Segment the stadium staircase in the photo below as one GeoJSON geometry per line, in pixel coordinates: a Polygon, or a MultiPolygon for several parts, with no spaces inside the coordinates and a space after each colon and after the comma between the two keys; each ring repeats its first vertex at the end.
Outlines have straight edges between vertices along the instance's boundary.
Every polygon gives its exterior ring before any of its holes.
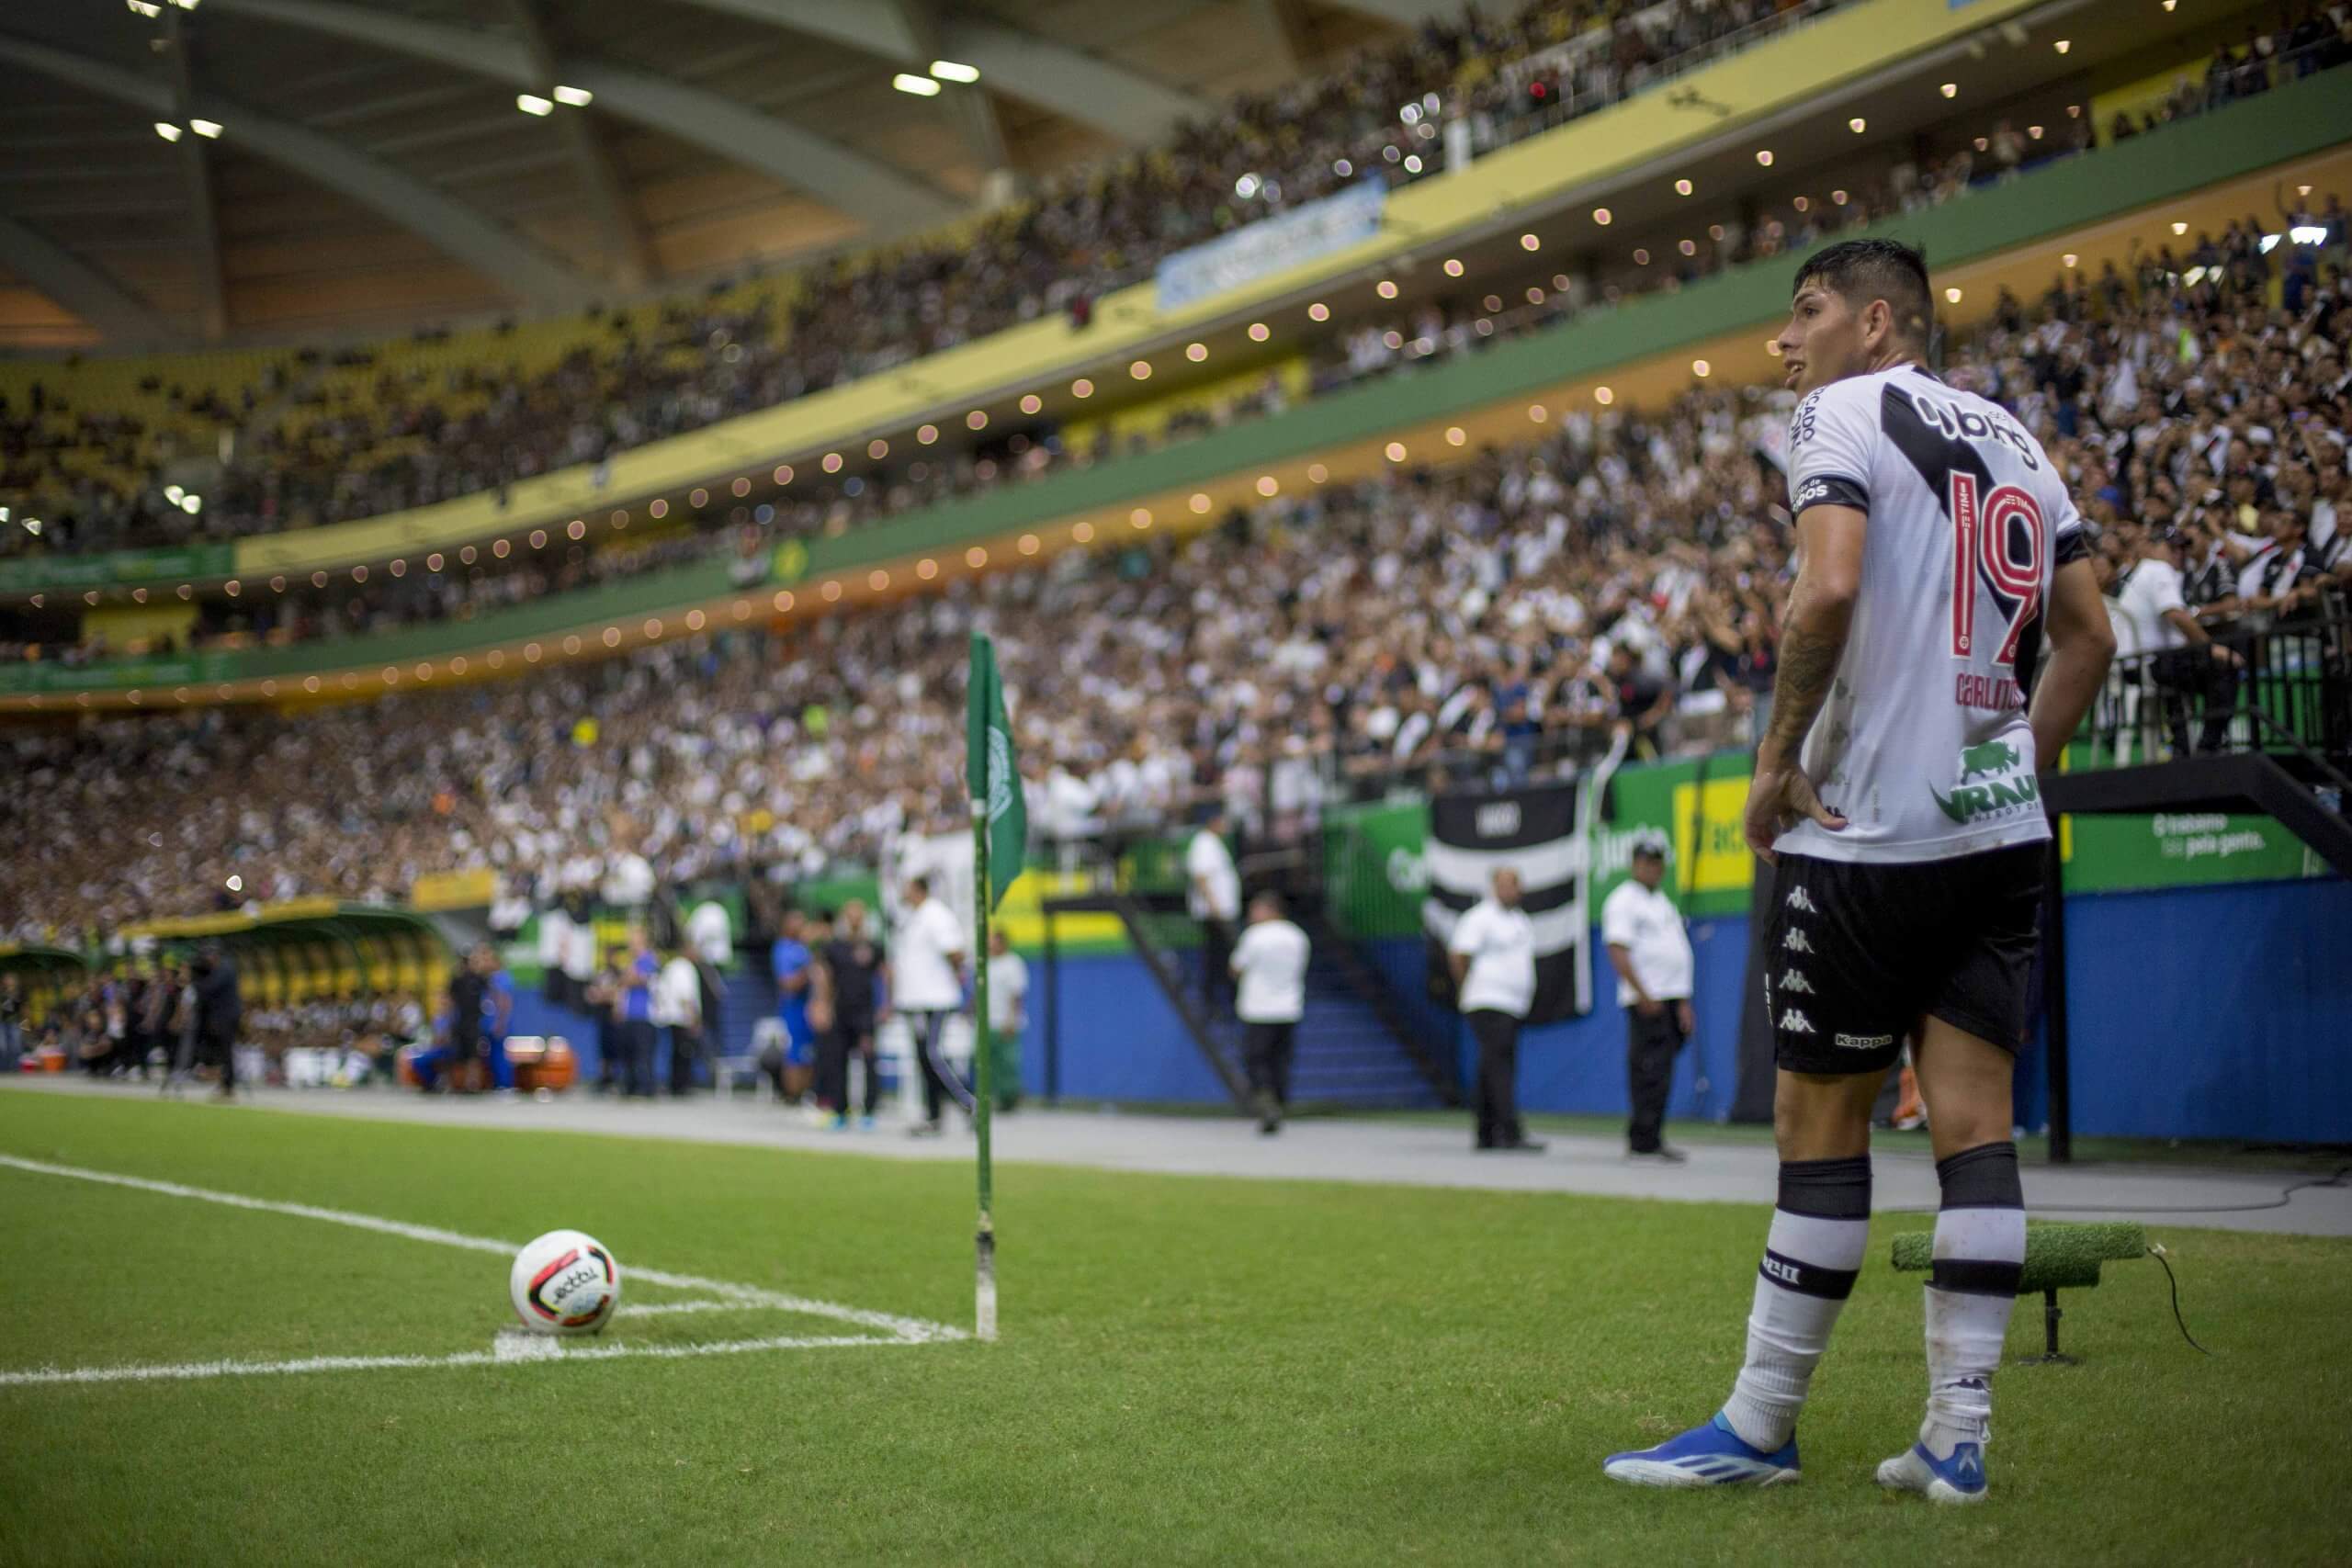
{"type": "MultiPolygon", "coordinates": [[[[1413,1030],[1385,987],[1317,912],[1298,917],[1312,943],[1304,1016],[1295,1032],[1291,1096],[1293,1111],[1430,1108],[1460,1104],[1458,1086],[1438,1053],[1413,1030]]],[[[1182,918],[1182,896],[1106,893],[1049,899],[1048,913],[1106,912],[1119,919],[1137,957],[1238,1109],[1250,1109],[1242,1029],[1223,1002],[1212,1010],[1205,999],[1201,950],[1177,950],[1162,939],[1170,917],[1182,918]]]]}
{"type": "Polygon", "coordinates": [[[2352,878],[2352,826],[2342,814],[2341,802],[2352,793],[2352,779],[2319,759],[2286,758],[2259,752],[2185,757],[2159,762],[2043,775],[2041,785],[2047,809],[2054,814],[2144,814],[2159,812],[2263,813],[2275,818],[2341,874],[2352,878]],[[2332,807],[2323,790],[2333,795],[2337,805],[2332,807]]]}

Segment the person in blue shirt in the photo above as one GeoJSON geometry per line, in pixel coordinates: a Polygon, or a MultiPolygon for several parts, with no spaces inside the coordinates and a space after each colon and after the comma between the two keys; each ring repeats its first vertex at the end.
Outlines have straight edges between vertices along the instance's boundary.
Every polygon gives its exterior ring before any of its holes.
{"type": "MultiPolygon", "coordinates": [[[[808,1005],[814,976],[813,955],[805,940],[806,921],[800,910],[789,909],[782,916],[780,934],[771,948],[771,969],[778,993],[778,1016],[787,1039],[783,1066],[804,1066],[812,1059],[814,1037],[808,1017],[808,1005]]],[[[784,1092],[783,1071],[775,1075],[780,1099],[784,1092]]]]}
{"type": "Polygon", "coordinates": [[[648,1099],[653,1096],[653,1066],[657,1032],[652,1018],[652,988],[661,966],[641,927],[630,931],[628,956],[623,967],[620,1011],[626,1053],[626,1095],[648,1099]]]}

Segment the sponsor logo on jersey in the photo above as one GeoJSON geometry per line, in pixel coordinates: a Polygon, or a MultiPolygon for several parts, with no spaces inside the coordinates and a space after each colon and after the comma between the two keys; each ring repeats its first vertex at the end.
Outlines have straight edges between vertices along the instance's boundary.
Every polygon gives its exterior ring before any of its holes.
{"type": "Polygon", "coordinates": [[[1783,1013],[1779,1026],[1782,1031],[1792,1033],[1812,1034],[1818,1032],[1805,1014],[1794,1009],[1790,1009],[1783,1013]]]}
{"type": "Polygon", "coordinates": [[[1805,480],[1798,489],[1793,499],[1792,511],[1801,512],[1811,506],[1826,503],[1829,498],[1829,487],[1823,479],[1817,477],[1805,480]]]}
{"type": "Polygon", "coordinates": [[[1962,826],[1981,818],[2014,813],[2039,807],[2038,783],[2021,749],[2004,740],[1993,740],[1962,749],[1958,760],[1959,783],[1948,796],[1929,786],[1929,792],[1945,817],[1962,826]]]}
{"type": "Polygon", "coordinates": [[[1856,1035],[1841,1032],[1835,1034],[1834,1041],[1837,1047],[1853,1049],[1876,1049],[1893,1043],[1893,1034],[1856,1035]]]}
{"type": "Polygon", "coordinates": [[[1792,929],[1784,934],[1783,947],[1788,951],[1811,954],[1815,951],[1802,930],[1792,929]]]}
{"type": "Polygon", "coordinates": [[[1792,889],[1785,900],[1786,908],[1807,913],[1819,913],[1817,908],[1804,887],[1800,886],[1792,889]]]}
{"type": "Polygon", "coordinates": [[[1790,444],[1792,451],[1812,440],[1815,433],[1816,413],[1823,395],[1822,389],[1816,389],[1802,400],[1792,420],[1790,444]]]}
{"type": "Polygon", "coordinates": [[[1783,990],[1797,994],[1813,994],[1814,988],[1803,973],[1792,968],[1778,982],[1783,990]]]}

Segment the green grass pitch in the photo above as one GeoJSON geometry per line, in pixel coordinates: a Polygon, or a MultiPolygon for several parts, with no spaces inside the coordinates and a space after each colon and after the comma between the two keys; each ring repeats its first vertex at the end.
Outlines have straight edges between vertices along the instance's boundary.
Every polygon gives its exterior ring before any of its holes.
{"type": "MultiPolygon", "coordinates": [[[[2352,1557],[2352,1243],[2151,1227],[2170,1249],[2209,1360],[2182,1344],[2153,1265],[2110,1264],[2105,1286],[2072,1298],[2069,1368],[2009,1368],[1997,1382],[1990,1504],[1961,1514],[1876,1492],[1871,1466],[1911,1439],[1923,1388],[1917,1278],[1886,1267],[1888,1238],[1926,1220],[1885,1218],[1802,1428],[1805,1482],[1770,1493],[1659,1494],[1604,1483],[1599,1460],[1706,1416],[1734,1371],[1765,1208],[1114,1174],[1013,1165],[998,1172],[1004,1338],[752,1351],[56,1385],[0,1382],[0,1561],[11,1563],[697,1562],[1131,1563],[1650,1562],[2341,1562],[2352,1557]]],[[[0,1093],[0,1154],[517,1241],[560,1224],[590,1229],[632,1265],[957,1325],[970,1320],[970,1168],[545,1133],[471,1131],[177,1105],[0,1093]]],[[[511,1318],[500,1255],[0,1166],[0,1370],[481,1353],[511,1318]]],[[[628,1306],[710,1298],[633,1283],[602,1345],[644,1352],[758,1337],[856,1337],[871,1330],[740,1301],[632,1318],[628,1306]]],[[[2039,1315],[2019,1310],[2011,1353],[2037,1348],[2039,1315]]]]}

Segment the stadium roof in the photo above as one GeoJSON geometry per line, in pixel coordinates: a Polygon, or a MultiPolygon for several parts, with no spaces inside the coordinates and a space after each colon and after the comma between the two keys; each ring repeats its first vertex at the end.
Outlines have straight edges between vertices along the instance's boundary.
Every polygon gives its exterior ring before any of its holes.
{"type": "Polygon", "coordinates": [[[938,223],[1027,178],[1152,141],[1231,92],[1272,86],[1419,17],[1453,8],[1410,0],[82,0],[10,9],[0,33],[0,344],[147,345],[221,338],[267,340],[511,310],[562,309],[713,274],[751,258],[804,254],[938,223]],[[901,72],[936,88],[925,97],[893,87],[901,72]]]}

